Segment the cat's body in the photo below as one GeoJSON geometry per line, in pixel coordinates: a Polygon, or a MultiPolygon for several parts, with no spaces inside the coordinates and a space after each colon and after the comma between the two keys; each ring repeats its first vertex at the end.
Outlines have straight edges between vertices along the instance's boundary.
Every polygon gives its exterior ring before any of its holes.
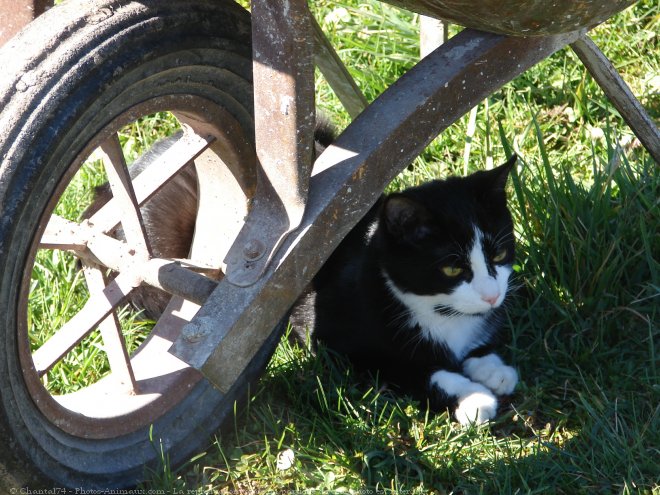
{"type": "MultiPolygon", "coordinates": [[[[347,356],[357,368],[374,372],[399,391],[428,402],[433,410],[450,407],[460,423],[483,422],[495,417],[498,405],[497,396],[512,393],[518,378],[514,369],[505,365],[493,351],[499,339],[499,321],[511,271],[514,249],[511,217],[507,209],[504,187],[514,159],[494,170],[430,183],[382,198],[347,236],[313,280],[309,290],[292,309],[292,322],[300,335],[310,331],[313,339],[347,356]]],[[[196,215],[196,177],[191,162],[178,177],[142,206],[142,214],[155,256],[167,258],[185,258],[190,248],[196,215]]],[[[131,293],[131,303],[153,318],[158,318],[168,300],[166,295],[150,287],[141,287],[131,293]]],[[[132,176],[156,161],[179,136],[175,136],[158,144],[132,166],[132,176]]],[[[316,153],[320,152],[333,138],[328,124],[319,126],[316,133],[316,153]]],[[[86,214],[90,215],[111,195],[106,185],[97,190],[98,199],[86,214]]]]}
{"type": "Polygon", "coordinates": [[[493,351],[499,340],[499,321],[508,286],[514,251],[511,217],[507,209],[504,187],[514,159],[499,168],[467,177],[436,181],[382,198],[342,243],[314,279],[312,291],[294,308],[293,320],[298,329],[308,326],[314,339],[347,356],[357,368],[377,372],[382,379],[402,391],[428,401],[433,410],[452,408],[460,423],[483,422],[494,417],[498,406],[497,396],[511,394],[518,380],[516,370],[504,364],[493,351]]]}

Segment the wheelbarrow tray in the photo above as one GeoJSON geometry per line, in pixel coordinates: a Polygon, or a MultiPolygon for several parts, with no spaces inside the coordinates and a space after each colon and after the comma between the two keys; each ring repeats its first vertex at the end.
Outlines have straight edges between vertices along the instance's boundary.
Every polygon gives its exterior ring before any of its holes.
{"type": "Polygon", "coordinates": [[[385,0],[387,3],[429,16],[451,21],[464,26],[480,30],[516,36],[535,36],[564,33],[584,28],[590,28],[602,22],[616,13],[633,4],[636,0],[450,0],[385,0]]]}

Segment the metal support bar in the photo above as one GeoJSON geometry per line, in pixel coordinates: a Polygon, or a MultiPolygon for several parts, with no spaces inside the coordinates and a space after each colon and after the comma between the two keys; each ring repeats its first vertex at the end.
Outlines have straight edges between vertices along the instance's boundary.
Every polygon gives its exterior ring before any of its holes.
{"type": "Polygon", "coordinates": [[[64,249],[71,250],[86,263],[101,265],[121,273],[130,274],[135,280],[135,287],[143,281],[170,294],[176,295],[201,305],[213,291],[217,285],[215,281],[196,273],[196,267],[184,268],[180,262],[159,258],[145,259],[127,244],[101,232],[85,223],[80,225],[52,214],[39,246],[42,249],[64,249]]]}
{"type": "MultiPolygon", "coordinates": [[[[98,325],[103,341],[103,347],[110,365],[111,372],[115,377],[119,387],[129,394],[133,394],[138,392],[137,384],[119,319],[116,311],[112,311],[104,320],[100,321],[98,325]]],[[[93,294],[103,292],[109,283],[106,275],[101,267],[83,264],[83,271],[89,292],[93,294]]]]}
{"type": "Polygon", "coordinates": [[[365,109],[368,104],[367,100],[363,94],[334,49],[334,48],[313,16],[310,15],[314,31],[315,45],[315,63],[338,98],[350,116],[354,119],[365,109]]]}
{"type": "Polygon", "coordinates": [[[256,282],[265,270],[273,255],[288,233],[299,225],[305,209],[313,152],[313,135],[315,126],[313,40],[311,17],[306,0],[288,0],[283,8],[281,0],[265,0],[252,3],[253,74],[255,93],[255,138],[259,171],[255,199],[245,224],[227,257],[227,280],[239,286],[248,286],[256,282]]]}
{"type": "Polygon", "coordinates": [[[221,391],[227,391],[268,337],[277,321],[283,317],[339,242],[375,202],[386,185],[421,152],[428,143],[478,102],[527,69],[577,38],[579,33],[538,38],[513,38],[466,29],[429,55],[391,86],[359,116],[317,160],[310,182],[310,193],[305,216],[297,233],[289,236],[264,275],[252,286],[243,289],[222,280],[197,315],[184,329],[171,350],[173,354],[202,372],[221,391]],[[479,79],[481,84],[466,84],[479,79]]]}
{"type": "Polygon", "coordinates": [[[117,134],[113,134],[100,148],[108,181],[111,188],[113,198],[120,212],[121,222],[126,240],[129,245],[147,259],[151,256],[152,251],[138,202],[125,160],[119,138],[117,134]]]}
{"type": "MultiPolygon", "coordinates": [[[[160,190],[163,186],[192,160],[197,158],[216,140],[210,136],[201,137],[191,130],[187,130],[180,139],[169,148],[167,153],[159,158],[157,167],[151,166],[140,173],[133,181],[132,185],[138,205],[142,205],[160,190]]],[[[94,225],[97,230],[107,232],[111,230],[121,222],[121,210],[117,204],[117,200],[113,197],[89,218],[89,223],[94,225]]]]}
{"type": "Polygon", "coordinates": [[[131,273],[119,275],[106,286],[103,290],[92,295],[78,313],[66,323],[32,354],[35,368],[40,377],[45,374],[86,336],[94,330],[98,324],[106,318],[124,299],[137,285],[135,277],[131,273]]]}
{"type": "Polygon", "coordinates": [[[613,65],[588,36],[584,35],[570,45],[595,80],[632,130],[652,156],[656,162],[660,163],[660,131],[643,107],[635,97],[628,86],[615,69],[613,65]]]}

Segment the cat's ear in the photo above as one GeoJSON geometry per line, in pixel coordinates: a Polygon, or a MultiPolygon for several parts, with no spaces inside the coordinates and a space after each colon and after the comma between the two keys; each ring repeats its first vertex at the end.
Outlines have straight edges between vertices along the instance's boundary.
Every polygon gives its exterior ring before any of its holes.
{"type": "Polygon", "coordinates": [[[517,159],[517,155],[515,153],[507,162],[491,170],[478,172],[475,175],[477,192],[477,198],[482,202],[490,203],[493,201],[506,201],[505,188],[510,173],[517,159]]]}
{"type": "Polygon", "coordinates": [[[514,153],[505,163],[493,169],[488,173],[491,174],[491,186],[492,190],[500,192],[504,191],[506,186],[507,180],[511,171],[517,160],[518,156],[514,153]]]}
{"type": "Polygon", "coordinates": [[[422,240],[430,234],[431,230],[429,224],[431,216],[424,206],[412,199],[399,194],[392,194],[386,198],[382,211],[382,216],[387,232],[393,236],[406,241],[414,243],[422,240]]]}

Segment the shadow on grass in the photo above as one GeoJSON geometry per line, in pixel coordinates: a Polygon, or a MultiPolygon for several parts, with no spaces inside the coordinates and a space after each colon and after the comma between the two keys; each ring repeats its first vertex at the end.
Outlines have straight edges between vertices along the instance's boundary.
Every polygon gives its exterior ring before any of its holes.
{"type": "Polygon", "coordinates": [[[658,228],[657,199],[660,195],[660,180],[650,164],[634,166],[624,160],[618,167],[596,167],[587,185],[579,184],[564,170],[544,164],[515,177],[514,186],[521,248],[519,277],[524,287],[510,299],[508,326],[513,338],[508,353],[521,373],[521,384],[493,426],[481,428],[460,428],[445,414],[431,417],[422,406],[382,389],[376,380],[355,375],[348,364],[321,352],[317,356],[283,341],[247,410],[237,416],[233,427],[223,433],[213,450],[196,469],[187,471],[187,487],[210,487],[212,493],[431,493],[615,493],[650,492],[660,486],[657,462],[660,439],[660,393],[657,369],[658,228]],[[278,466],[278,458],[289,449],[294,455],[290,466],[278,466]]]}
{"type": "MultiPolygon", "coordinates": [[[[521,382],[509,406],[491,428],[461,429],[445,415],[429,417],[420,405],[380,390],[377,383],[359,380],[349,371],[284,343],[254,397],[196,466],[179,472],[178,487],[186,486],[204,493],[363,493],[388,491],[392,493],[623,493],[658,490],[660,475],[657,464],[660,429],[657,359],[658,263],[660,222],[657,199],[660,195],[657,165],[627,150],[639,167],[616,155],[615,131],[602,125],[614,112],[599,99],[600,91],[583,74],[583,67],[560,62],[563,67],[553,79],[545,66],[531,70],[502,93],[502,100],[524,93],[517,106],[547,107],[551,113],[568,101],[580,120],[558,117],[543,137],[535,121],[537,137],[526,144],[526,112],[506,112],[507,129],[523,143],[522,149],[540,150],[539,164],[531,164],[514,181],[514,207],[520,242],[519,279],[524,287],[511,299],[508,326],[513,331],[509,355],[521,374],[521,382]],[[605,163],[589,156],[588,148],[596,146],[591,136],[576,141],[575,135],[592,126],[603,132],[608,150],[605,163]],[[278,470],[278,456],[289,449],[295,454],[291,468],[278,470]],[[578,86],[573,99],[570,82],[578,86]]],[[[654,2],[643,1],[630,8],[640,14],[603,27],[596,37],[610,56],[615,49],[626,53],[612,60],[637,62],[616,64],[653,72],[641,59],[653,38],[634,35],[641,28],[653,35],[654,2]]],[[[464,137],[460,127],[436,151],[458,159],[454,148],[464,137]]],[[[644,102],[653,117],[658,115],[658,99],[652,96],[644,102]]],[[[369,53],[373,50],[357,49],[351,54],[369,53]]],[[[496,95],[491,98],[492,109],[500,97],[496,95]]],[[[371,79],[362,86],[378,86],[371,79]]]]}
{"type": "Polygon", "coordinates": [[[568,390],[554,380],[525,382],[493,426],[481,428],[463,428],[449,420],[446,414],[432,417],[416,404],[385,392],[378,393],[376,383],[356,377],[323,355],[298,360],[295,364],[271,369],[270,375],[264,379],[248,413],[239,419],[235,431],[222,437],[222,474],[214,480],[219,490],[223,487],[235,493],[265,492],[338,493],[347,490],[362,493],[618,493],[642,489],[651,490],[658,483],[654,452],[658,444],[658,415],[652,406],[653,392],[601,387],[596,377],[584,372],[582,390],[568,390]],[[278,454],[288,449],[294,452],[296,462],[287,470],[277,470],[278,454]]]}

